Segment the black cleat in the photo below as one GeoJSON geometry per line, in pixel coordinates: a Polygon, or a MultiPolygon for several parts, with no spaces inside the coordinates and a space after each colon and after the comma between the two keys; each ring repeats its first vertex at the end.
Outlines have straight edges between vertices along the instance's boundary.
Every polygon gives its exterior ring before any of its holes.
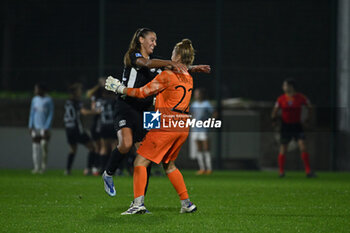
{"type": "Polygon", "coordinates": [[[280,178],[284,178],[285,177],[285,173],[280,173],[279,176],[280,178]]]}
{"type": "Polygon", "coordinates": [[[313,172],[308,172],[310,173],[306,174],[306,178],[315,178],[318,176],[313,172]]]}

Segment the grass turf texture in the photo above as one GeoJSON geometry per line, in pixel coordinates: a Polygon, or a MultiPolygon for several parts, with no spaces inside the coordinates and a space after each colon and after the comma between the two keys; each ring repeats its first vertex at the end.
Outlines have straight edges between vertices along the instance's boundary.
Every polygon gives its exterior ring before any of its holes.
{"type": "Polygon", "coordinates": [[[0,170],[0,232],[7,232],[284,232],[349,232],[350,226],[350,173],[319,173],[319,178],[307,180],[302,172],[288,172],[286,178],[280,180],[274,172],[232,172],[228,171],[216,172],[210,176],[195,176],[193,171],[187,171],[183,172],[192,201],[198,206],[198,212],[191,214],[179,214],[180,205],[175,191],[166,177],[151,177],[149,191],[146,197],[146,206],[153,213],[148,215],[121,216],[120,213],[127,209],[132,199],[132,177],[118,177],[116,181],[117,196],[113,198],[106,195],[103,189],[103,184],[100,177],[83,177],[80,171],[74,171],[72,176],[66,177],[62,175],[63,171],[50,171],[43,175],[31,175],[29,171],[0,170]]]}

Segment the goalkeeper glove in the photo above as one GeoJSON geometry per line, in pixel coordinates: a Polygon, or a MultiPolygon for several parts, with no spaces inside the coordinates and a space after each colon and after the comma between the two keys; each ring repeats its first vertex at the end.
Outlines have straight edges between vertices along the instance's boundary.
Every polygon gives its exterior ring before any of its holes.
{"type": "Polygon", "coordinates": [[[105,88],[106,90],[113,91],[113,92],[123,94],[123,90],[126,88],[118,79],[116,79],[111,76],[110,76],[106,79],[105,88]]]}

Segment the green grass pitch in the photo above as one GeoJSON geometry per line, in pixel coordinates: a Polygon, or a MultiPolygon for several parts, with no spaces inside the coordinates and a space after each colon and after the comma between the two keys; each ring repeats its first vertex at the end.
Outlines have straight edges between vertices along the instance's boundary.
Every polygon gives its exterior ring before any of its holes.
{"type": "Polygon", "coordinates": [[[120,213],[126,210],[132,198],[132,177],[118,177],[116,181],[117,196],[112,198],[106,195],[103,189],[103,185],[100,177],[84,177],[80,171],[74,171],[73,175],[68,177],[63,176],[61,171],[50,171],[43,175],[31,175],[29,171],[17,170],[0,170],[0,232],[182,232],[279,232],[283,233],[288,232],[350,232],[350,173],[318,173],[319,177],[315,179],[306,179],[302,172],[289,172],[284,180],[277,177],[275,172],[257,172],[225,171],[216,172],[211,176],[195,176],[193,171],[183,171],[191,199],[198,207],[198,212],[191,214],[179,214],[180,205],[175,191],[166,177],[151,177],[149,189],[146,198],[146,206],[153,214],[129,216],[121,216],[120,213]]]}

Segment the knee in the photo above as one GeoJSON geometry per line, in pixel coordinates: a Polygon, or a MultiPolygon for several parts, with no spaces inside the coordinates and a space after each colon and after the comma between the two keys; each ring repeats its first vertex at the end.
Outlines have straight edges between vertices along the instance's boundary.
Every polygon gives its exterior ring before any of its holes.
{"type": "Polygon", "coordinates": [[[149,163],[150,163],[149,160],[146,159],[139,155],[137,155],[137,157],[135,159],[134,163],[134,167],[141,166],[148,167],[149,163]]]}
{"type": "Polygon", "coordinates": [[[174,162],[169,162],[171,163],[165,164],[163,165],[165,173],[168,174],[176,170],[178,168],[176,167],[174,162]]]}
{"type": "Polygon", "coordinates": [[[129,152],[132,146],[132,141],[127,140],[123,140],[120,144],[119,142],[118,149],[121,154],[125,154],[129,152]]]}

